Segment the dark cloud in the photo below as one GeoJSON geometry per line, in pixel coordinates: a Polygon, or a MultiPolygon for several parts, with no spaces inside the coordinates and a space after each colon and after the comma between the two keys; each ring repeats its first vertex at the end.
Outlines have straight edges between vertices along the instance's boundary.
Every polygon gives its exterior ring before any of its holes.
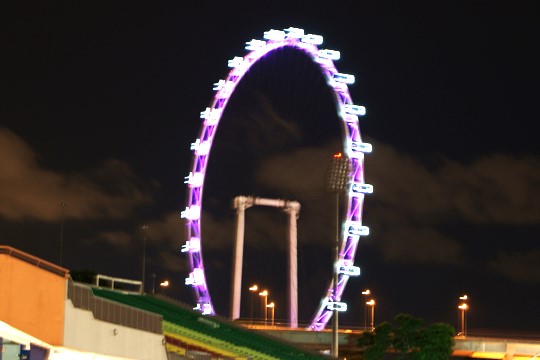
{"type": "Polygon", "coordinates": [[[149,263],[167,270],[172,273],[179,272],[183,272],[187,273],[187,267],[186,258],[180,251],[181,247],[185,242],[185,234],[183,224],[178,213],[173,212],[165,214],[161,219],[149,222],[143,225],[147,228],[143,230],[142,225],[138,228],[141,229],[137,234],[138,238],[146,237],[147,247],[155,250],[149,253],[147,259],[149,263]]]}
{"type": "Polygon", "coordinates": [[[126,232],[120,231],[109,231],[105,232],[99,234],[99,238],[104,242],[110,246],[126,251],[132,250],[133,240],[132,235],[126,232]]]}
{"type": "MultiPolygon", "coordinates": [[[[419,160],[388,145],[373,140],[375,151],[366,157],[366,181],[375,185],[375,193],[367,197],[365,208],[366,224],[373,229],[367,243],[379,247],[385,260],[393,262],[458,264],[466,253],[460,238],[447,231],[450,223],[457,221],[477,226],[535,224],[540,221],[539,192],[540,167],[538,157],[513,157],[502,155],[494,155],[466,163],[439,158],[437,166],[426,165],[419,160]]],[[[302,148],[292,152],[269,158],[259,165],[256,178],[261,186],[299,201],[302,205],[299,223],[299,238],[322,244],[326,243],[332,223],[328,214],[332,208],[332,199],[324,196],[328,156],[337,144],[332,143],[323,148],[302,148]]],[[[269,233],[275,224],[266,223],[269,233]]],[[[263,227],[266,222],[258,221],[258,225],[263,227]]]]}
{"type": "Polygon", "coordinates": [[[448,162],[438,173],[442,184],[446,189],[450,203],[458,214],[468,221],[484,224],[497,223],[515,225],[538,224],[540,220],[540,158],[531,156],[525,157],[512,157],[500,154],[496,154],[479,159],[468,164],[461,164],[454,162],[448,162]]]}
{"type": "Polygon", "coordinates": [[[422,228],[408,227],[403,228],[395,227],[390,230],[384,231],[384,233],[376,237],[382,237],[381,247],[383,251],[384,260],[389,262],[400,263],[427,263],[450,264],[457,264],[462,251],[462,246],[455,240],[432,228],[422,228]]]}
{"type": "Polygon", "coordinates": [[[7,129],[0,127],[0,162],[3,168],[0,174],[0,216],[8,220],[17,221],[24,219],[32,219],[49,222],[58,220],[61,210],[61,202],[65,203],[65,217],[85,220],[102,218],[117,219],[125,218],[133,214],[135,208],[152,203],[152,199],[142,183],[137,178],[128,165],[118,160],[107,160],[99,168],[83,173],[59,173],[43,167],[39,164],[39,155],[32,150],[29,145],[14,133],[7,129]]]}
{"type": "Polygon", "coordinates": [[[540,250],[533,250],[535,251],[504,253],[500,253],[497,258],[489,263],[490,270],[503,275],[508,278],[517,282],[521,282],[533,284],[540,284],[540,263],[538,260],[540,257],[540,250]]]}

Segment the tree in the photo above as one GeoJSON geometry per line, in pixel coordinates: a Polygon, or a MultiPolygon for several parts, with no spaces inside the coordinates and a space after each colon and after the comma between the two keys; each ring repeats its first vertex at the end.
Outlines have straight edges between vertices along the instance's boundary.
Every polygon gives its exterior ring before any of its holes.
{"type": "Polygon", "coordinates": [[[401,358],[405,358],[407,354],[418,350],[423,333],[424,327],[424,320],[419,318],[414,318],[413,316],[406,314],[398,314],[394,319],[395,325],[393,329],[393,339],[392,343],[393,349],[401,354],[401,358]]]}
{"type": "Polygon", "coordinates": [[[90,284],[94,284],[95,282],[95,278],[97,274],[96,272],[92,270],[85,269],[83,270],[78,270],[70,271],[70,275],[73,280],[73,281],[78,282],[90,284]]]}
{"type": "Polygon", "coordinates": [[[399,314],[394,319],[394,323],[392,324],[385,322],[376,327],[373,332],[365,332],[359,340],[359,344],[364,350],[364,358],[367,360],[375,360],[382,359],[387,351],[399,353],[399,359],[422,360],[446,360],[452,354],[454,343],[454,328],[448,324],[438,323],[426,327],[423,320],[407,314],[399,314]]]}
{"type": "Polygon", "coordinates": [[[359,340],[359,344],[361,347],[365,347],[364,355],[364,359],[369,360],[373,360],[382,359],[382,358],[392,343],[392,328],[391,324],[387,322],[383,322],[375,328],[373,332],[364,332],[359,340]]]}
{"type": "Polygon", "coordinates": [[[419,343],[419,351],[415,353],[413,359],[416,360],[445,360],[449,358],[452,353],[455,342],[454,337],[455,329],[450,325],[443,323],[436,323],[425,329],[419,343]]]}

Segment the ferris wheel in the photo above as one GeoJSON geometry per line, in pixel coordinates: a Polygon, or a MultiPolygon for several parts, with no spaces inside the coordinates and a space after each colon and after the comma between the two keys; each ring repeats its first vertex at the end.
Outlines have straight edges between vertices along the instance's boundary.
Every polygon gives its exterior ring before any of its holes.
{"type": "Polygon", "coordinates": [[[340,302],[349,277],[359,275],[360,269],[354,265],[354,258],[360,237],[369,235],[369,228],[362,225],[362,210],[365,195],[373,192],[373,187],[364,181],[364,154],[371,152],[372,148],[370,144],[362,142],[357,118],[366,114],[365,107],[353,104],[348,88],[355,80],[354,75],[338,72],[334,64],[340,57],[340,51],[318,48],[323,42],[323,36],[312,34],[307,34],[301,29],[291,27],[283,30],[270,30],[265,32],[262,40],[252,40],[247,42],[245,48],[249,52],[242,57],[235,57],[227,63],[231,69],[226,78],[215,83],[213,89],[216,92],[210,106],[199,114],[202,121],[199,137],[190,145],[193,153],[191,170],[185,181],[188,188],[186,209],[180,214],[186,220],[187,232],[187,241],[182,247],[182,252],[188,253],[190,272],[185,283],[193,288],[197,304],[195,308],[205,314],[215,315],[215,310],[210,296],[203,264],[201,226],[202,200],[207,167],[212,146],[221,117],[238,84],[254,64],[268,53],[283,48],[289,48],[306,54],[317,64],[325,78],[328,87],[333,91],[337,114],[342,123],[345,156],[350,160],[350,185],[347,195],[347,211],[340,229],[338,260],[336,264],[337,285],[332,278],[328,287],[311,322],[310,328],[317,331],[324,328],[335,310],[346,310],[346,304],[340,302]]]}

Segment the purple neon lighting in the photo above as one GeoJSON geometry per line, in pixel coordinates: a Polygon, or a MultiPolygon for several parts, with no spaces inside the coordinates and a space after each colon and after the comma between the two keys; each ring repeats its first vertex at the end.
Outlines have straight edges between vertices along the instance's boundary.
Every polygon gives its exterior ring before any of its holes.
{"type": "MultiPolygon", "coordinates": [[[[187,252],[191,271],[185,283],[193,287],[197,301],[196,309],[205,314],[215,314],[205,276],[202,252],[201,221],[202,200],[205,175],[213,140],[223,112],[237,85],[253,64],[268,53],[279,48],[291,47],[307,53],[320,68],[326,78],[328,86],[333,89],[338,113],[343,122],[344,142],[344,153],[352,160],[351,183],[364,185],[363,165],[364,153],[371,151],[371,145],[362,142],[358,125],[358,116],[365,115],[365,108],[353,104],[346,84],[354,82],[354,76],[338,72],[332,60],[339,60],[340,52],[326,49],[319,50],[317,46],[322,44],[323,36],[311,34],[304,35],[304,30],[292,27],[284,30],[271,30],[264,33],[265,40],[252,40],[246,43],[246,48],[249,52],[243,57],[235,57],[227,63],[232,68],[225,79],[214,84],[215,95],[210,106],[201,112],[202,125],[199,136],[191,146],[193,157],[191,172],[186,178],[188,189],[187,207],[180,215],[186,219],[187,241],[181,252],[187,252]]],[[[365,193],[351,190],[348,195],[347,215],[343,222],[339,258],[339,264],[353,266],[356,250],[360,235],[350,233],[345,227],[352,222],[365,230],[362,224],[362,210],[365,193]]],[[[333,314],[328,305],[332,302],[334,285],[332,279],[309,328],[318,331],[323,329],[333,314]]],[[[342,297],[349,275],[341,273],[338,277],[337,302],[342,297]]]]}

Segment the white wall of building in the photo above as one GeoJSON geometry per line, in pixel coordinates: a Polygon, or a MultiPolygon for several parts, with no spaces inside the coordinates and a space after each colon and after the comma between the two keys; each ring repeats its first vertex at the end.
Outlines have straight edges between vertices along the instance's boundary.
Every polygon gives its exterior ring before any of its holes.
{"type": "Polygon", "coordinates": [[[66,298],[65,309],[64,340],[64,347],[82,351],[110,355],[129,359],[152,360],[166,360],[167,356],[164,343],[164,338],[162,334],[156,334],[127,327],[94,319],[91,311],[75,308],[70,300],[66,298]]]}

